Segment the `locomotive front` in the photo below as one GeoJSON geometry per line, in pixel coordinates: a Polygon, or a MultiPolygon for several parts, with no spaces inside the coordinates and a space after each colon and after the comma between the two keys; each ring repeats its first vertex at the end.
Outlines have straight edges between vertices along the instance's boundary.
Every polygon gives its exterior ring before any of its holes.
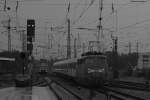
{"type": "Polygon", "coordinates": [[[94,55],[86,57],[85,62],[87,75],[88,77],[89,84],[93,86],[93,85],[97,86],[98,85],[102,85],[104,82],[106,78],[106,67],[107,69],[106,57],[102,55],[94,55]]]}

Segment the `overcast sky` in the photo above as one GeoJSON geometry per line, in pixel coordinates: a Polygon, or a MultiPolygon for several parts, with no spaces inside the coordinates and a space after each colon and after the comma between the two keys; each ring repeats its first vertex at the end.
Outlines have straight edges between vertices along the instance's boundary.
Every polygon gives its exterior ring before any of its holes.
{"type": "MultiPolygon", "coordinates": [[[[149,31],[150,23],[150,1],[143,3],[131,3],[130,0],[113,0],[114,4],[114,9],[117,10],[117,13],[115,12],[113,17],[112,10],[112,0],[104,0],[104,4],[103,13],[102,12],[103,19],[102,24],[104,28],[108,28],[112,30],[118,31],[113,34],[118,36],[119,51],[122,52],[128,52],[128,50],[127,46],[129,42],[130,41],[132,45],[132,50],[135,50],[137,40],[139,41],[140,51],[150,51],[150,29],[149,31]]],[[[69,1],[70,1],[70,11],[69,16],[72,22],[76,21],[76,20],[80,15],[82,11],[86,9],[91,2],[92,0],[31,0],[23,0],[19,2],[19,4],[18,13],[20,25],[25,26],[26,24],[26,19],[28,19],[32,18],[36,19],[36,26],[38,27],[36,30],[36,43],[48,43],[48,34],[52,34],[53,33],[55,35],[54,44],[58,44],[58,39],[61,43],[65,44],[66,36],[66,34],[62,33],[51,32],[49,27],[53,26],[66,26],[65,22],[65,18],[67,13],[67,8],[69,1]],[[45,30],[44,26],[48,27],[48,29],[45,30]]],[[[95,0],[93,4],[83,15],[77,22],[76,24],[71,26],[72,27],[82,27],[95,28],[98,24],[98,19],[99,15],[98,4],[99,0],[95,0]]],[[[91,31],[84,31],[72,29],[72,33],[74,37],[78,35],[76,33],[80,32],[80,36],[83,41],[93,40],[97,38],[93,35],[97,32],[91,31]]],[[[15,12],[16,2],[13,1],[15,0],[11,0],[6,3],[11,7],[10,15],[13,16],[15,15],[14,10],[15,12]]],[[[104,31],[107,48],[109,50],[111,46],[110,40],[110,32],[108,31],[104,31]]],[[[7,41],[7,34],[1,34],[2,41],[4,40],[7,41]]],[[[7,42],[1,42],[1,48],[3,45],[3,48],[7,49],[7,45],[6,47],[7,42]]],[[[13,38],[19,38],[19,36],[15,34],[13,38]]],[[[4,19],[4,15],[2,13],[1,15],[1,19],[4,19]]],[[[20,42],[14,42],[14,45],[17,44],[19,45],[20,42]]],[[[15,39],[11,40],[13,41],[17,40],[15,39]]],[[[2,30],[6,30],[4,29],[2,28],[2,30]]],[[[41,53],[41,49],[37,49],[40,50],[41,53]]]]}

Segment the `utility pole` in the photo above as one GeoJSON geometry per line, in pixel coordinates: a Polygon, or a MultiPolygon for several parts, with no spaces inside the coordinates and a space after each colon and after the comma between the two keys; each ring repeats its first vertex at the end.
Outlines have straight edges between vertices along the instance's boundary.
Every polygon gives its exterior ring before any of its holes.
{"type": "MultiPolygon", "coordinates": [[[[100,41],[100,34],[102,39],[103,32],[102,27],[102,16],[103,4],[103,0],[99,0],[99,9],[100,10],[99,14],[100,12],[99,17],[99,21],[98,30],[98,34],[97,41],[100,41]]],[[[100,51],[100,47],[99,50],[97,51],[100,51]]],[[[98,45],[100,45],[99,43],[98,45]]]]}
{"type": "Polygon", "coordinates": [[[67,43],[67,59],[71,58],[71,46],[69,45],[71,45],[70,32],[70,21],[69,17],[67,21],[68,23],[68,30],[67,43]]]}
{"type": "Polygon", "coordinates": [[[45,47],[42,48],[43,54],[43,60],[45,57],[45,53],[44,50],[45,52],[44,48],[45,47]]]}
{"type": "Polygon", "coordinates": [[[131,54],[131,42],[129,42],[129,54],[131,54]]]}
{"type": "Polygon", "coordinates": [[[50,37],[48,32],[48,49],[50,49],[50,37]]]}
{"type": "Polygon", "coordinates": [[[139,52],[139,44],[138,39],[136,45],[136,51],[138,55],[139,52]]]}
{"type": "Polygon", "coordinates": [[[26,38],[26,34],[24,34],[25,30],[22,30],[20,34],[21,34],[22,40],[22,51],[25,52],[26,52],[26,45],[27,43],[26,38]]]}
{"type": "Polygon", "coordinates": [[[102,35],[103,34],[102,31],[103,33],[102,28],[102,16],[103,4],[103,0],[99,0],[99,8],[100,12],[99,19],[99,23],[98,30],[99,28],[98,35],[98,40],[97,38],[98,42],[100,38],[100,33],[102,35]]]}
{"type": "Polygon", "coordinates": [[[77,44],[78,42],[77,47],[79,50],[81,47],[80,34],[78,32],[77,42],[78,40],[77,44]]]}
{"type": "Polygon", "coordinates": [[[118,37],[116,37],[112,36],[113,44],[113,49],[112,54],[113,54],[112,58],[113,64],[112,63],[113,68],[112,66],[113,72],[113,78],[118,78],[119,77],[118,68],[118,51],[117,53],[118,49],[118,37]]]}
{"type": "Polygon", "coordinates": [[[8,23],[8,51],[11,52],[11,29],[10,24],[11,20],[9,16],[8,23]]]}
{"type": "Polygon", "coordinates": [[[136,52],[137,60],[139,57],[139,43],[137,39],[137,43],[136,47],[137,51],[136,49],[137,54],[136,52]]]}
{"type": "Polygon", "coordinates": [[[85,43],[83,43],[82,46],[82,52],[85,53],[85,43]]]}
{"type": "Polygon", "coordinates": [[[4,5],[4,11],[6,11],[6,5],[7,1],[5,0],[4,5]]]}
{"type": "Polygon", "coordinates": [[[74,58],[78,57],[77,56],[77,52],[76,43],[77,40],[75,36],[74,43],[74,58]]]}
{"type": "MultiPolygon", "coordinates": [[[[8,51],[11,52],[11,28],[10,24],[11,20],[10,16],[8,14],[9,19],[8,20],[8,27],[7,25],[8,33],[8,51]]],[[[10,10],[10,7],[7,7],[7,1],[5,0],[4,5],[4,12],[8,13],[6,11],[6,10],[10,10]]]]}
{"type": "Polygon", "coordinates": [[[53,48],[53,43],[52,36],[51,34],[50,44],[50,48],[53,48]]]}
{"type": "Polygon", "coordinates": [[[112,49],[113,53],[117,54],[118,48],[118,37],[112,36],[111,37],[113,41],[113,51],[112,49]]]}
{"type": "Polygon", "coordinates": [[[59,40],[58,47],[58,58],[60,55],[60,42],[59,40]]]}
{"type": "MultiPolygon", "coordinates": [[[[18,33],[19,26],[20,26],[18,18],[18,13],[19,1],[16,1],[16,33],[18,33]]],[[[20,35],[22,35],[21,33],[20,35]]]]}
{"type": "Polygon", "coordinates": [[[116,36],[115,41],[115,52],[117,55],[118,47],[118,38],[116,36]]]}
{"type": "MultiPolygon", "coordinates": [[[[53,34],[51,33],[50,38],[50,48],[54,47],[53,46],[53,34]]],[[[52,33],[52,31],[53,30],[51,26],[51,31],[52,33]]]]}

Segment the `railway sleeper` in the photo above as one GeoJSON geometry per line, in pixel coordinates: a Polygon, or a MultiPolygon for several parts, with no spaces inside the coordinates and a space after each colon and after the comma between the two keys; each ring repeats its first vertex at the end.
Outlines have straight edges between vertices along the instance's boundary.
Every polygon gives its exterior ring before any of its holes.
{"type": "Polygon", "coordinates": [[[53,92],[57,98],[59,100],[87,100],[85,99],[84,99],[78,95],[78,94],[73,92],[69,89],[68,89],[60,83],[56,81],[52,80],[50,82],[50,79],[46,78],[46,79],[49,84],[48,85],[49,87],[53,92]],[[65,95],[61,95],[63,94],[59,92],[62,91],[68,94],[64,96],[65,95]]]}
{"type": "Polygon", "coordinates": [[[117,100],[144,100],[146,99],[136,96],[135,96],[131,94],[126,93],[119,91],[115,90],[117,89],[112,89],[108,87],[106,87],[101,90],[95,90],[98,92],[106,95],[107,99],[108,100],[116,99],[117,100]],[[103,90],[103,91],[102,92],[102,90],[103,90]]]}

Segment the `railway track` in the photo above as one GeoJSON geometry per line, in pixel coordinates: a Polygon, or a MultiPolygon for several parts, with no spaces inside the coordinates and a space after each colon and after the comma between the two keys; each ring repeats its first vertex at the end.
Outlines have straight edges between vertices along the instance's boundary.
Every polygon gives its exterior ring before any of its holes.
{"type": "Polygon", "coordinates": [[[44,81],[46,80],[42,77],[39,77],[38,80],[34,80],[33,78],[32,82],[32,86],[39,86],[40,87],[47,86],[47,81],[44,81]]]}
{"type": "Polygon", "coordinates": [[[47,82],[43,81],[39,81],[39,82],[32,83],[32,86],[37,86],[42,87],[43,86],[47,86],[47,82]]]}
{"type": "MultiPolygon", "coordinates": [[[[150,100],[148,99],[143,98],[145,97],[141,97],[138,95],[134,94],[123,91],[123,89],[120,90],[114,87],[113,87],[106,86],[102,87],[98,89],[91,89],[83,87],[80,88],[87,89],[84,91],[89,91],[93,90],[92,91],[91,93],[97,94],[96,95],[90,94],[87,94],[93,96],[90,98],[96,98],[94,97],[101,94],[106,96],[106,98],[104,99],[100,99],[103,100],[150,100]]],[[[69,93],[69,95],[71,95],[75,98],[77,99],[75,100],[92,100],[92,99],[86,97],[91,97],[89,96],[85,97],[85,94],[84,96],[82,92],[84,92],[79,90],[78,91],[78,92],[73,89],[76,88],[77,90],[77,85],[75,86],[73,86],[69,88],[69,86],[66,86],[70,84],[68,81],[67,85],[64,85],[63,82],[55,80],[55,78],[53,81],[53,78],[49,79],[50,78],[46,78],[46,80],[48,83],[51,90],[53,90],[53,91],[58,98],[58,100],[67,100],[67,99],[62,98],[52,86],[52,84],[55,84],[59,86],[69,93]]],[[[73,99],[68,99],[68,100],[72,100],[73,99]]],[[[96,100],[100,100],[98,99],[93,99],[96,100]]]]}
{"type": "Polygon", "coordinates": [[[76,93],[70,89],[68,88],[64,85],[59,82],[60,81],[54,80],[50,80],[49,78],[45,78],[45,79],[47,82],[49,87],[53,92],[56,96],[58,100],[86,100],[86,99],[80,96],[76,93]],[[63,90],[64,92],[68,94],[69,95],[63,95],[58,92],[58,90],[61,91],[63,90]]]}
{"type": "Polygon", "coordinates": [[[122,91],[115,89],[117,88],[112,88],[104,86],[102,89],[98,89],[96,90],[97,92],[106,94],[107,98],[107,100],[113,100],[110,98],[113,98],[119,100],[149,100],[138,96],[135,96],[135,95],[122,91]]]}
{"type": "Polygon", "coordinates": [[[150,92],[150,85],[142,83],[131,82],[119,81],[115,81],[117,80],[113,81],[107,81],[105,85],[105,86],[112,87],[116,87],[120,88],[131,89],[141,91],[145,91],[150,92]]]}

